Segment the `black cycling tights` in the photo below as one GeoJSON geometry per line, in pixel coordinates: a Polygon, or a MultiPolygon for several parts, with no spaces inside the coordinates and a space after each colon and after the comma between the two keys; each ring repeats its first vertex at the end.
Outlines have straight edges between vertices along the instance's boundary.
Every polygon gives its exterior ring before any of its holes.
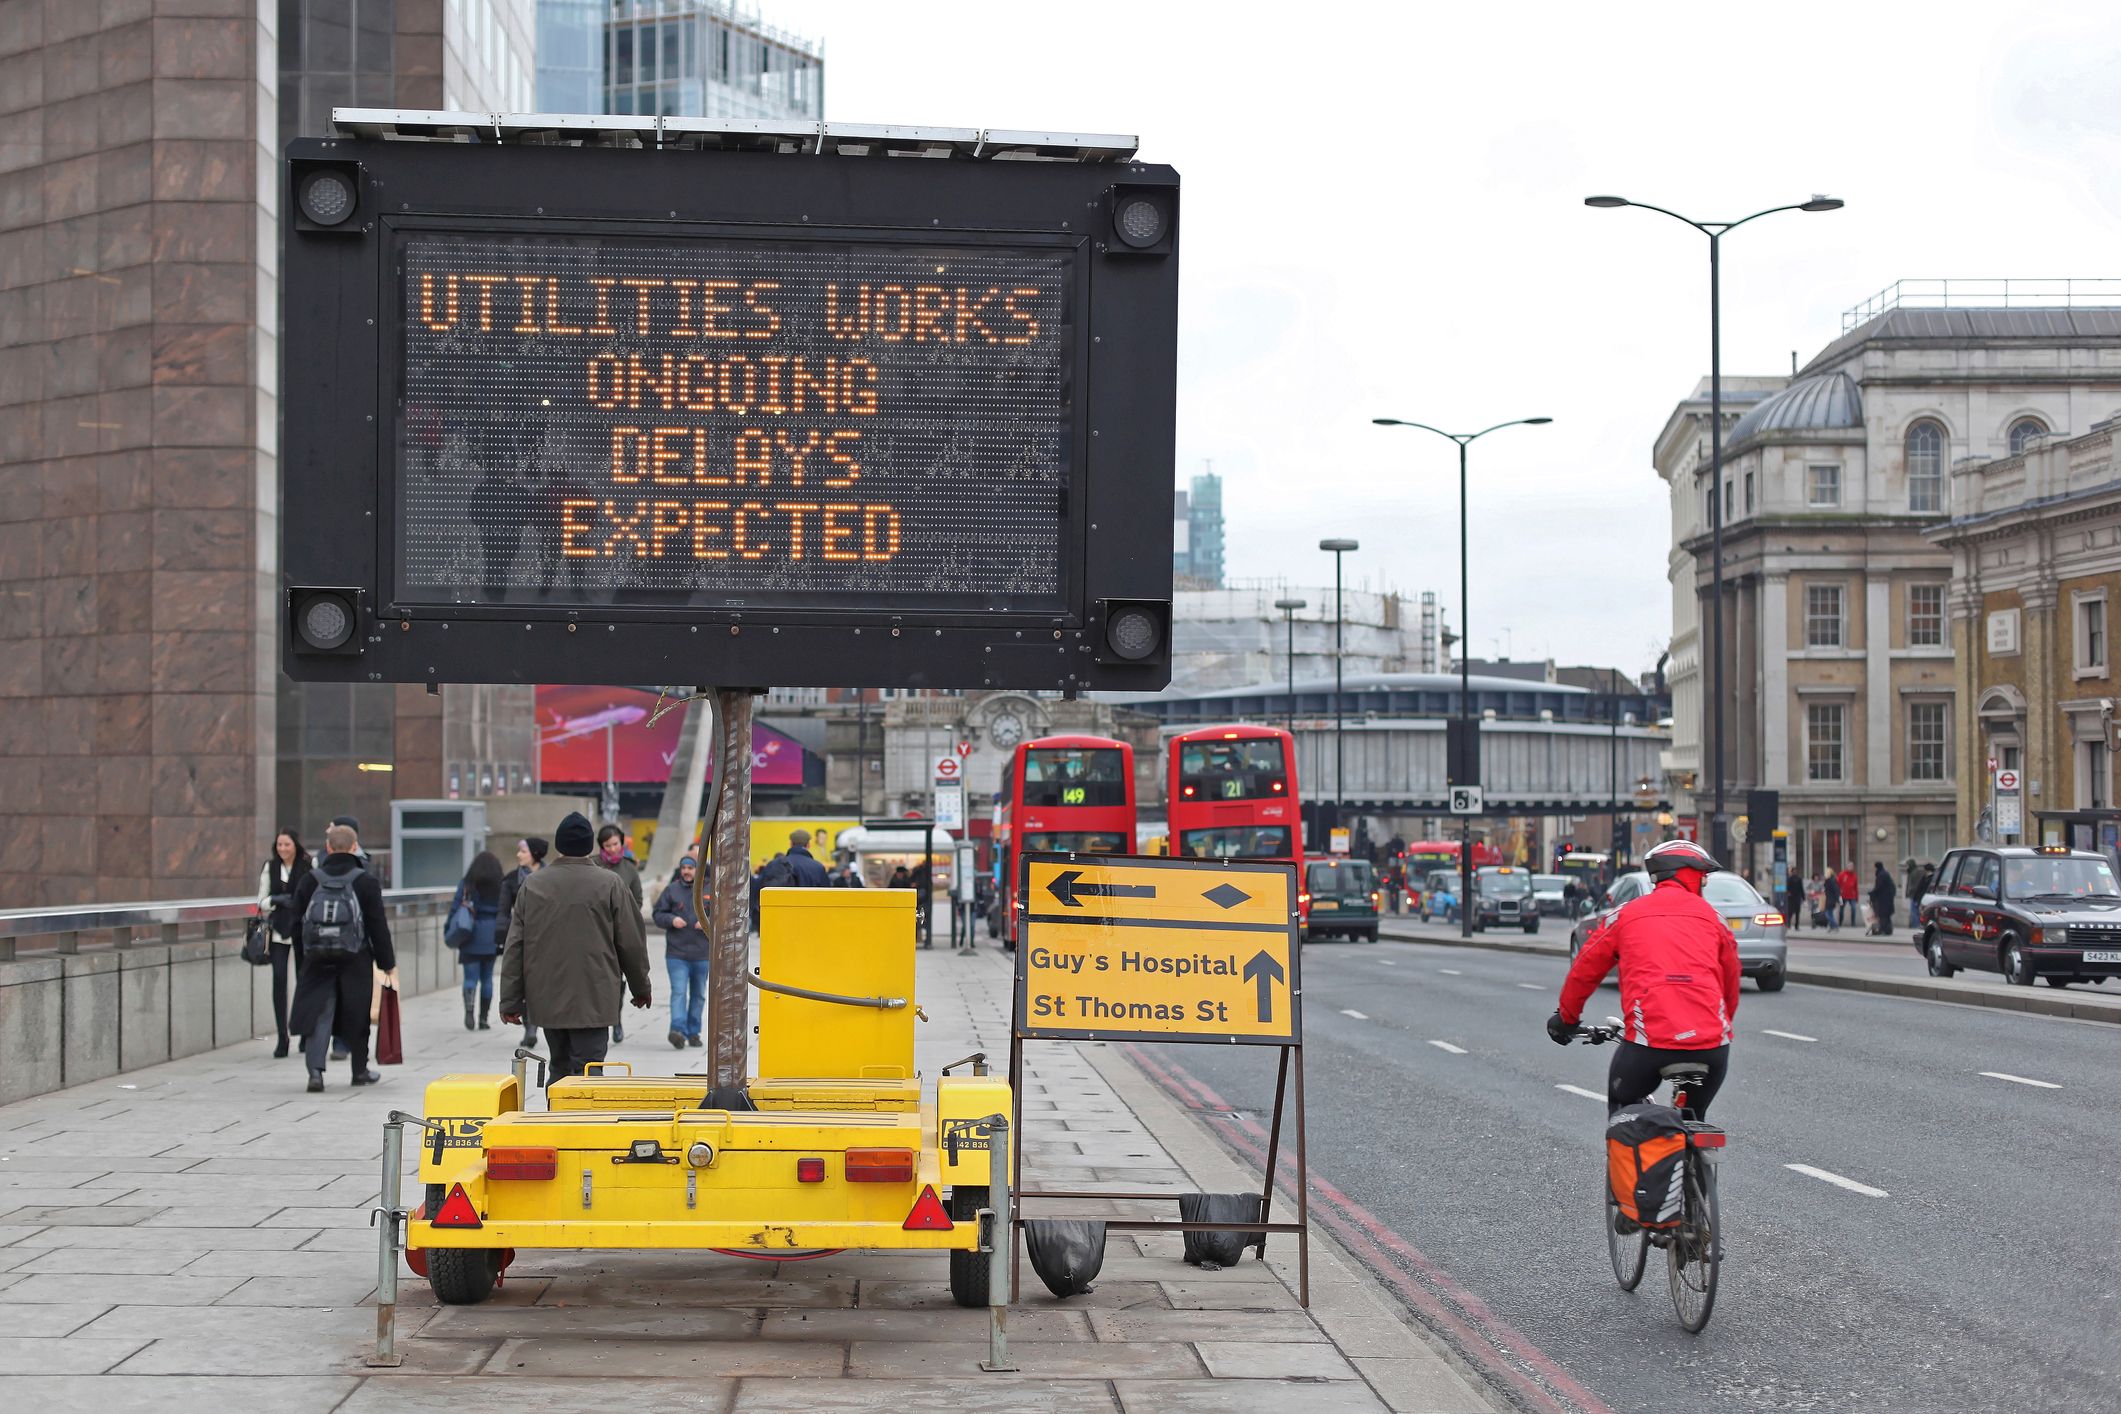
{"type": "Polygon", "coordinates": [[[1708,1067],[1707,1079],[1688,1095],[1689,1109],[1696,1118],[1705,1119],[1710,1103],[1718,1092],[1725,1077],[1729,1054],[1729,1046],[1698,1050],[1651,1048],[1624,1041],[1618,1043],[1609,1069],[1608,1096],[1609,1113],[1650,1096],[1662,1083],[1660,1067],[1681,1062],[1704,1064],[1708,1067]]]}

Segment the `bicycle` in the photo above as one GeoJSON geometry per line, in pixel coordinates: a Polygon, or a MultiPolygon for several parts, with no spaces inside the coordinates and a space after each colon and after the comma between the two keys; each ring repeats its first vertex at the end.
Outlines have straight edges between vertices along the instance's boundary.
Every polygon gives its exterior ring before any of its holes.
{"type": "MultiPolygon", "coordinates": [[[[1706,1077],[1706,1065],[1676,1061],[1660,1068],[1660,1076],[1671,1085],[1671,1106],[1680,1111],[1689,1138],[1682,1157],[1684,1168],[1681,1216],[1668,1228],[1646,1228],[1627,1218],[1613,1198],[1610,1181],[1603,1182],[1605,1225],[1610,1262],[1621,1290],[1634,1292],[1644,1274],[1649,1246],[1662,1247],[1666,1251],[1670,1294],[1679,1323],[1689,1334],[1698,1334],[1706,1325],[1714,1306],[1722,1252],[1714,1153],[1726,1147],[1726,1131],[1693,1117],[1686,1087],[1706,1077]]],[[[1606,1027],[1577,1027],[1574,1034],[1595,1046],[1625,1038],[1617,1017],[1606,1027]]]]}

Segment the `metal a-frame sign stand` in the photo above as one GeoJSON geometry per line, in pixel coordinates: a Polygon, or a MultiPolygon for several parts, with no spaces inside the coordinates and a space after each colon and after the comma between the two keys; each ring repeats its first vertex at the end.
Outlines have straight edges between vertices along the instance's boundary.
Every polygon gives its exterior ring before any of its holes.
{"type": "Polygon", "coordinates": [[[1275,1046],[1280,1054],[1258,1221],[1220,1222],[1134,1218],[1105,1220],[1107,1231],[1256,1232],[1255,1251],[1263,1261],[1268,1234],[1294,1234],[1299,1252],[1299,1304],[1309,1307],[1308,1188],[1295,865],[1283,862],[1069,854],[1025,854],[1017,882],[1019,919],[1009,1070],[1013,1109],[1007,1238],[1011,1246],[1011,1300],[1020,1286],[1025,1201],[1170,1200],[1170,1193],[1023,1188],[1025,1043],[1048,1039],[1275,1046]],[[1296,1173],[1294,1222],[1270,1221],[1285,1112],[1291,1121],[1296,1173]]]}

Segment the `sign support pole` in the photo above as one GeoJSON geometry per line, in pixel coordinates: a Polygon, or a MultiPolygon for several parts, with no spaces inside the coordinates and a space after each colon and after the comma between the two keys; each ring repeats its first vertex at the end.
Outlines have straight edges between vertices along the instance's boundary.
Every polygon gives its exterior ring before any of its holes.
{"type": "Polygon", "coordinates": [[[750,957],[749,855],[754,695],[750,689],[716,689],[716,724],[719,729],[717,778],[720,783],[713,826],[713,929],[708,1004],[708,1054],[714,1099],[740,1090],[746,1080],[748,991],[745,979],[750,957]]]}

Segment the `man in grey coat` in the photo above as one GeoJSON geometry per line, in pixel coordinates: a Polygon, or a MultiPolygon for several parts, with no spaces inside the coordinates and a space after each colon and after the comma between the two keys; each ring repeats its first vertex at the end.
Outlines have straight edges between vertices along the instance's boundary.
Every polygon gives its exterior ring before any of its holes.
{"type": "Polygon", "coordinates": [[[647,1009],[652,1000],[644,929],[637,901],[617,874],[593,864],[594,829],[582,814],[569,813],[553,839],[558,858],[523,882],[515,901],[502,962],[500,1001],[504,1023],[518,1024],[527,1005],[536,1015],[548,1043],[551,1079],[583,1074],[586,1064],[606,1057],[611,1028],[620,1020],[620,985],[628,987],[634,1007],[647,1009]]]}

